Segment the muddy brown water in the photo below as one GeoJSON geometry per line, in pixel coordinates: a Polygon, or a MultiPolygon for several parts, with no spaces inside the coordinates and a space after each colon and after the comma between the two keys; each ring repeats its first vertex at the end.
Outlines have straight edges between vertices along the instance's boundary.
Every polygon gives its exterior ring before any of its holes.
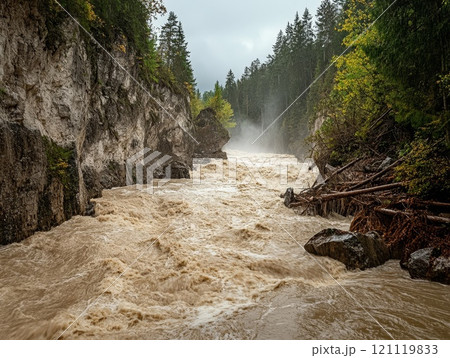
{"type": "MultiPolygon", "coordinates": [[[[131,187],[108,190],[97,200],[96,217],[76,217],[49,232],[39,233],[20,243],[0,248],[0,339],[349,339],[450,339],[450,288],[437,283],[414,281],[393,261],[375,269],[348,272],[341,263],[327,258],[309,256],[301,247],[310,237],[322,229],[332,227],[348,229],[350,220],[342,218],[301,217],[284,207],[279,195],[287,186],[280,182],[277,165],[284,160],[296,163],[290,156],[231,152],[233,156],[263,163],[257,173],[249,174],[244,163],[237,161],[237,184],[218,181],[217,166],[210,164],[202,169],[204,180],[201,184],[188,180],[173,181],[150,193],[131,187]]],[[[310,185],[314,180],[314,172],[302,173],[296,186],[310,185]]],[[[299,177],[294,165],[289,172],[290,180],[299,177]]]]}

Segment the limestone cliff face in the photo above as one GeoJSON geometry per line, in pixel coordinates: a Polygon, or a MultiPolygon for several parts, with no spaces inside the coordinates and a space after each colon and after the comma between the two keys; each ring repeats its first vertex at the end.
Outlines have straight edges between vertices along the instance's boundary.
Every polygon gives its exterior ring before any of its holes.
{"type": "MultiPolygon", "coordinates": [[[[88,54],[87,38],[69,17],[61,29],[64,39],[51,49],[48,45],[46,20],[39,10],[39,0],[2,0],[0,6],[0,245],[18,241],[38,230],[47,230],[77,214],[84,214],[89,207],[89,198],[101,195],[102,189],[125,185],[125,161],[145,147],[174,157],[181,167],[191,165],[195,142],[181,128],[193,133],[193,125],[190,117],[188,98],[156,84],[149,88],[149,95],[101,49],[90,43],[91,55],[88,54]],[[164,105],[165,112],[153,99],[164,105]]],[[[137,78],[138,67],[133,53],[127,53],[118,47],[112,54],[124,68],[137,78]]]]}

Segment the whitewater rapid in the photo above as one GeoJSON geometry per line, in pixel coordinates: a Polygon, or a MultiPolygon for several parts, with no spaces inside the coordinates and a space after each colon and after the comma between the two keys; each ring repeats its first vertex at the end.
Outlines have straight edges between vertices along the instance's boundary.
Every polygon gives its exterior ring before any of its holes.
{"type": "Polygon", "coordinates": [[[253,154],[230,151],[230,163],[225,163],[224,176],[213,162],[193,173],[193,180],[174,180],[149,192],[135,186],[104,191],[102,198],[96,200],[95,217],[76,217],[49,232],[37,233],[23,242],[0,248],[0,339],[307,339],[450,339],[450,287],[436,283],[410,280],[407,272],[400,269],[398,261],[391,261],[380,267],[364,271],[346,271],[344,265],[328,258],[309,256],[301,246],[315,233],[329,227],[348,229],[350,221],[344,218],[301,217],[285,207],[280,195],[287,187],[279,168],[281,162],[290,162],[287,177],[297,189],[312,184],[318,174],[299,165],[293,157],[273,154],[253,154]],[[260,163],[259,169],[248,170],[248,163],[260,163]]]}

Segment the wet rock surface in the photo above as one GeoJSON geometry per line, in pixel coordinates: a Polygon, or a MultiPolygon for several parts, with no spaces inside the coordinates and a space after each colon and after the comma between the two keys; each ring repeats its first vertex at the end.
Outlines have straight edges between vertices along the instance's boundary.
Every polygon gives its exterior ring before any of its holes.
{"type": "Polygon", "coordinates": [[[75,197],[78,190],[77,176],[70,172],[69,166],[77,167],[71,155],[72,151],[63,149],[48,141],[43,139],[38,131],[32,131],[19,124],[13,123],[0,123],[0,246],[22,240],[38,230],[48,230],[54,226],[60,224],[80,211],[75,197]],[[64,159],[53,157],[59,151],[67,154],[64,159]]]}
{"type": "Polygon", "coordinates": [[[284,198],[284,204],[286,207],[290,207],[290,204],[295,201],[295,197],[294,190],[293,188],[288,188],[285,193],[285,194],[282,195],[282,198],[284,198]]]}
{"type": "Polygon", "coordinates": [[[450,258],[442,256],[439,249],[430,247],[413,252],[410,257],[406,265],[411,278],[416,279],[425,279],[446,284],[450,284],[450,258]]]}
{"type": "Polygon", "coordinates": [[[372,232],[365,234],[355,233],[334,229],[327,229],[322,231],[309,240],[304,247],[306,251],[314,255],[325,256],[335,259],[345,264],[348,269],[360,269],[362,270],[384,264],[390,257],[388,248],[381,237],[376,232],[372,232]]]}
{"type": "Polygon", "coordinates": [[[210,108],[208,108],[201,111],[196,120],[196,135],[199,142],[195,150],[195,157],[200,158],[212,158],[225,159],[227,158],[226,153],[221,150],[230,140],[230,136],[228,132],[217,119],[215,111],[210,108]]]}

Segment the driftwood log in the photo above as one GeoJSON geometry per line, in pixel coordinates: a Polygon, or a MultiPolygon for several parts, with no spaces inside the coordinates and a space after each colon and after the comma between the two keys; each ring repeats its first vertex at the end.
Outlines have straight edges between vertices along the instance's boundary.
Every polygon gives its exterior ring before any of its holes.
{"type": "MultiPolygon", "coordinates": [[[[402,211],[383,208],[375,208],[374,210],[379,213],[391,216],[402,215],[409,215],[413,213],[409,213],[402,211]]],[[[441,217],[437,216],[432,216],[428,215],[424,217],[429,221],[444,224],[450,224],[450,218],[441,217]]]]}
{"type": "Polygon", "coordinates": [[[344,166],[335,170],[322,183],[316,184],[311,188],[296,194],[291,190],[290,200],[284,202],[288,208],[301,208],[300,215],[316,215],[327,216],[333,212],[344,216],[353,215],[367,210],[393,217],[397,215],[405,215],[412,217],[417,213],[432,223],[450,225],[450,218],[438,215],[450,212],[450,203],[431,201],[425,201],[409,197],[402,189],[405,183],[392,183],[393,177],[391,173],[405,158],[400,158],[387,167],[365,178],[360,179],[366,164],[374,165],[363,158],[357,158],[344,166]],[[351,171],[345,174],[345,179],[351,179],[340,183],[338,176],[346,171],[351,171]],[[377,186],[369,186],[376,182],[377,186]]]}
{"type": "Polygon", "coordinates": [[[360,195],[389,190],[401,187],[403,183],[393,183],[391,184],[390,184],[359,190],[342,192],[334,194],[330,194],[322,195],[318,200],[325,201],[333,200],[357,196],[360,195]]]}
{"type": "Polygon", "coordinates": [[[349,188],[349,191],[357,189],[363,186],[373,182],[374,180],[379,178],[383,176],[383,175],[387,173],[394,168],[404,160],[401,158],[389,166],[385,169],[374,175],[366,180],[363,181],[349,188]]]}

